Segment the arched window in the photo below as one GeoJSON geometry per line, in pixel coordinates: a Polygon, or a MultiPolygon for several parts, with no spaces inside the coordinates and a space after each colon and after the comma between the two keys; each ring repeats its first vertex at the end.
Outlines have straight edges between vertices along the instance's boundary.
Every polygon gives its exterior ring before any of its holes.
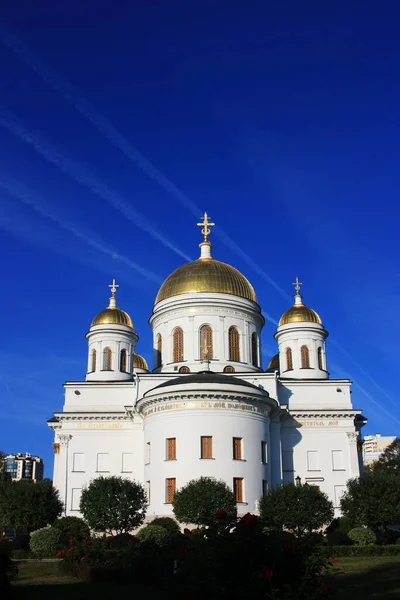
{"type": "Polygon", "coordinates": [[[95,349],[93,349],[91,353],[91,372],[92,372],[96,371],[97,353],[95,349]]]}
{"type": "Polygon", "coordinates": [[[293,368],[292,352],[291,348],[286,348],[286,370],[292,370],[293,368]]]}
{"type": "Polygon", "coordinates": [[[318,366],[320,370],[324,370],[323,351],[322,347],[319,347],[317,352],[318,362],[318,366]]]}
{"type": "Polygon", "coordinates": [[[120,353],[120,371],[123,372],[127,372],[127,351],[126,349],[122,349],[120,353]]]}
{"type": "Polygon", "coordinates": [[[156,368],[158,368],[162,366],[162,338],[161,334],[158,334],[156,338],[156,354],[155,358],[156,368]]]}
{"type": "Polygon", "coordinates": [[[251,345],[252,361],[252,365],[256,367],[258,367],[258,342],[257,333],[253,331],[251,338],[251,345]]]}
{"type": "Polygon", "coordinates": [[[229,332],[229,360],[231,361],[240,362],[240,337],[238,329],[235,327],[230,327],[229,332]]]}
{"type": "Polygon", "coordinates": [[[103,370],[112,370],[112,352],[110,347],[106,347],[103,351],[103,370]]]}
{"type": "Polygon", "coordinates": [[[309,350],[307,346],[303,345],[300,350],[301,356],[301,368],[310,368],[310,363],[309,350]]]}
{"type": "Polygon", "coordinates": [[[190,373],[190,368],[186,366],[182,366],[181,368],[180,366],[179,373],[190,373]]]}
{"type": "Polygon", "coordinates": [[[234,373],[235,371],[234,367],[233,367],[229,365],[227,366],[223,369],[223,372],[228,373],[234,373]]]}
{"type": "Polygon", "coordinates": [[[200,360],[209,360],[213,359],[213,335],[212,328],[208,325],[203,325],[200,329],[200,360]]]}
{"type": "Polygon", "coordinates": [[[176,327],[173,333],[173,362],[180,362],[184,360],[184,344],[183,331],[180,327],[176,327]]]}

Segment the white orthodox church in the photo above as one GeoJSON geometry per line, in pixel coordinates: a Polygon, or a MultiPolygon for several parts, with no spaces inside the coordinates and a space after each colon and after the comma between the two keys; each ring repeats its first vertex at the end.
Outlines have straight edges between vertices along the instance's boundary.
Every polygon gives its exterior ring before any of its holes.
{"type": "Polygon", "coordinates": [[[206,213],[202,225],[203,239],[199,258],[176,269],[164,282],[158,291],[150,321],[153,332],[154,364],[152,371],[137,351],[138,336],[130,316],[117,305],[115,280],[112,285],[109,306],[95,316],[86,335],[88,343],[88,360],[85,380],[66,382],[64,408],[47,422],[54,431],[54,485],[58,488],[67,515],[78,515],[82,488],[95,477],[117,475],[140,481],[148,491],[148,518],[172,514],[173,494],[190,480],[203,476],[224,480],[235,493],[239,513],[257,512],[259,498],[271,487],[286,482],[316,485],[329,496],[338,512],[340,499],[348,479],[359,475],[361,462],[358,440],[360,430],[366,420],[352,405],[349,379],[330,379],[327,368],[326,339],[328,334],[319,315],[303,303],[297,278],[294,304],[282,314],[275,335],[278,351],[264,370],[261,360],[260,336],[264,321],[253,286],[237,269],[211,257],[210,224],[206,213]]]}

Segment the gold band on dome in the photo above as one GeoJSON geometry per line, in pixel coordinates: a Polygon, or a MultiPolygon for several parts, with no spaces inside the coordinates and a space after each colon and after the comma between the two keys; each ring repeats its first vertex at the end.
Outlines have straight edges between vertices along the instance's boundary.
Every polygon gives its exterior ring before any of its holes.
{"type": "Polygon", "coordinates": [[[257,303],[257,299],[254,289],[248,280],[236,269],[230,265],[211,258],[201,258],[177,268],[165,281],[160,288],[155,301],[156,304],[168,298],[179,295],[189,293],[215,293],[230,294],[251,300],[257,303]]]}

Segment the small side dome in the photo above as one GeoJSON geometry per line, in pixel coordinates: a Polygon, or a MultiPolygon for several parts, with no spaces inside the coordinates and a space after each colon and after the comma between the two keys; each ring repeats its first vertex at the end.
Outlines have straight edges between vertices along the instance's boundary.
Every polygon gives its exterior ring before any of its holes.
{"type": "Polygon", "coordinates": [[[133,358],[133,365],[135,369],[141,369],[149,371],[148,365],[146,361],[142,356],[135,352],[134,351],[133,358]]]}
{"type": "Polygon", "coordinates": [[[300,294],[300,286],[302,285],[296,276],[295,287],[296,293],[294,297],[295,301],[292,307],[285,311],[281,317],[278,326],[286,325],[292,323],[306,322],[309,323],[316,323],[322,326],[322,321],[318,313],[304,304],[302,300],[302,296],[300,294]]]}
{"type": "Polygon", "coordinates": [[[272,357],[269,362],[267,367],[266,372],[273,372],[277,370],[278,371],[280,370],[279,353],[278,353],[272,357]]]}
{"type": "Polygon", "coordinates": [[[105,309],[99,312],[92,321],[91,327],[98,325],[109,324],[123,325],[134,329],[133,323],[130,317],[126,312],[119,308],[116,304],[117,299],[115,295],[116,290],[119,286],[115,282],[115,278],[110,286],[112,294],[109,300],[109,306],[105,309]]]}

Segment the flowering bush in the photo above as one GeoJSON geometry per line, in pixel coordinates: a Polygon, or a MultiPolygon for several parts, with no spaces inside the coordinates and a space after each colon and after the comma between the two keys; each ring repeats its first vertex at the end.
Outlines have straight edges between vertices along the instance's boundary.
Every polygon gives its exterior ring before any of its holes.
{"type": "Polygon", "coordinates": [[[53,527],[47,527],[32,532],[30,540],[30,549],[34,556],[38,558],[43,558],[54,557],[61,535],[59,530],[53,527]]]}
{"type": "Polygon", "coordinates": [[[90,536],[90,530],[87,524],[81,519],[77,517],[73,516],[66,516],[58,519],[53,523],[53,527],[57,528],[60,532],[61,535],[60,540],[60,544],[67,545],[71,537],[82,540],[90,536]]]}

